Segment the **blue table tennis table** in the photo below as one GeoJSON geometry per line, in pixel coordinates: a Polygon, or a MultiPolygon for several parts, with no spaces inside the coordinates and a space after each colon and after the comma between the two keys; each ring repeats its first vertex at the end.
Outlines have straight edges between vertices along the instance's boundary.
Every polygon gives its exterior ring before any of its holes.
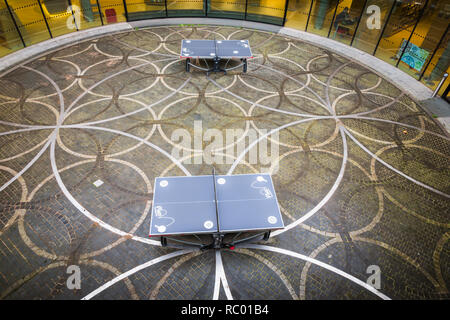
{"type": "Polygon", "coordinates": [[[180,58],[186,59],[186,71],[189,72],[191,67],[206,71],[208,75],[211,72],[226,72],[243,66],[243,72],[247,72],[247,59],[253,58],[250,46],[248,40],[194,40],[184,39],[181,43],[181,47],[180,58]],[[209,60],[213,60],[213,64],[211,68],[203,68],[190,63],[193,58],[209,60]],[[225,69],[220,67],[220,61],[223,59],[239,59],[242,64],[225,69]]]}
{"type": "Polygon", "coordinates": [[[162,246],[167,246],[167,236],[211,234],[213,241],[207,245],[202,245],[202,249],[215,248],[233,247],[235,243],[224,243],[224,235],[229,233],[263,231],[264,241],[268,239],[271,231],[284,228],[284,224],[278,203],[271,176],[266,174],[216,175],[214,171],[212,175],[167,177],[159,177],[155,178],[152,212],[151,216],[149,236],[153,237],[160,236],[162,246]]]}

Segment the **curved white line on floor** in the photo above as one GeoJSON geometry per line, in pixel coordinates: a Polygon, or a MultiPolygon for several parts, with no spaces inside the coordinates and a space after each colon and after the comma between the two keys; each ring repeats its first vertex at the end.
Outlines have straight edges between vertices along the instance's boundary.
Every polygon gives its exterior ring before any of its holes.
{"type": "Polygon", "coordinates": [[[415,129],[426,133],[431,134],[450,141],[450,137],[445,136],[434,132],[411,125],[391,120],[379,118],[366,117],[351,115],[344,115],[342,116],[337,116],[338,119],[360,119],[374,121],[384,122],[402,126],[415,129]]]}
{"type": "MultiPolygon", "coordinates": [[[[376,75],[378,79],[376,84],[371,87],[369,87],[365,89],[360,89],[360,91],[365,93],[375,89],[379,87],[379,86],[383,80],[380,76],[376,75]]],[[[346,89],[335,86],[330,86],[330,88],[348,93],[355,93],[355,89],[346,89]]],[[[310,71],[314,71],[309,68],[310,64],[319,59],[320,58],[328,57],[327,53],[326,55],[318,56],[308,61],[307,66],[307,70],[310,71]]],[[[319,79],[312,73],[311,76],[314,80],[324,86],[328,85],[319,79]]]]}
{"type": "Polygon", "coordinates": [[[181,86],[171,93],[163,98],[157,101],[142,108],[132,111],[128,113],[124,114],[114,117],[86,123],[81,123],[81,125],[94,125],[111,121],[113,121],[130,116],[151,108],[168,99],[174,95],[179,92],[188,84],[191,79],[191,77],[189,77],[181,86]]]}
{"type": "Polygon", "coordinates": [[[56,181],[59,187],[65,196],[71,203],[77,209],[86,217],[103,228],[111,232],[123,237],[129,237],[134,240],[145,243],[159,246],[161,245],[160,241],[153,240],[144,238],[137,236],[131,234],[118,229],[108,224],[101,220],[91,213],[80,204],[72,195],[68,190],[62,180],[57,167],[56,162],[55,152],[56,138],[53,138],[51,142],[50,149],[50,157],[51,167],[56,181]]]}
{"type": "MultiPolygon", "coordinates": [[[[398,103],[402,104],[400,100],[399,100],[404,94],[402,93],[396,97],[394,98],[381,94],[373,92],[365,92],[362,90],[360,91],[364,93],[367,95],[372,95],[381,96],[384,98],[390,99],[391,101],[383,105],[370,110],[357,113],[353,114],[350,115],[353,116],[361,116],[372,113],[377,112],[389,107],[394,104],[398,103]]],[[[351,92],[340,96],[336,100],[340,99],[348,95],[354,95],[357,93],[355,92],[351,92]]]]}
{"type": "Polygon", "coordinates": [[[194,250],[180,250],[154,259],[149,261],[134,268],[120,275],[109,281],[97,289],[93,291],[81,299],[84,300],[88,300],[92,298],[113,285],[118,282],[122,280],[139,271],[158,263],[178,256],[192,252],[194,250]]]}
{"type": "MultiPolygon", "coordinates": [[[[111,66],[113,69],[120,66],[124,62],[123,58],[120,59],[106,59],[91,65],[84,69],[81,74],[79,78],[78,84],[80,88],[84,91],[88,90],[90,94],[94,96],[104,97],[107,98],[107,97],[112,98],[112,95],[107,95],[99,93],[94,92],[86,89],[86,87],[83,83],[83,76],[88,76],[87,81],[93,74],[86,74],[93,69],[94,69],[101,65],[105,65],[109,67],[111,66]]],[[[136,92],[124,93],[120,95],[123,97],[128,97],[132,96],[137,95],[152,88],[157,84],[159,80],[158,76],[159,72],[159,68],[152,62],[151,65],[155,70],[155,71],[152,83],[148,84],[143,88],[139,88],[136,92]]],[[[126,61],[128,65],[133,61],[141,62],[145,63],[149,60],[144,59],[128,57],[126,61]]],[[[126,85],[119,90],[120,92],[126,85]]],[[[126,83],[128,84],[129,81],[125,80],[126,83]]]]}
{"type": "MultiPolygon", "coordinates": [[[[62,89],[61,88],[61,92],[65,92],[69,90],[76,85],[78,81],[77,76],[79,76],[81,71],[78,65],[70,61],[65,60],[61,60],[53,58],[51,58],[51,61],[56,61],[66,63],[74,67],[77,73],[74,76],[75,79],[69,85],[62,89]]],[[[46,95],[29,98],[28,97],[26,101],[38,101],[45,98],[49,98],[53,97],[57,94],[55,93],[54,93],[46,95]]]]}
{"type": "Polygon", "coordinates": [[[51,133],[49,136],[44,139],[40,142],[36,144],[32,147],[26,150],[15,154],[6,158],[0,158],[0,163],[9,161],[15,159],[19,158],[34,151],[40,147],[44,144],[45,144],[45,141],[51,137],[51,133]]]}
{"type": "MultiPolygon", "coordinates": [[[[13,216],[9,218],[0,230],[0,237],[3,235],[16,220],[19,216],[19,215],[24,213],[23,210],[25,209],[17,209],[13,215],[13,216]]],[[[21,193],[20,200],[21,202],[25,202],[28,196],[28,190],[27,186],[23,177],[19,177],[18,180],[21,186],[22,191],[21,193]]],[[[16,175],[18,173],[17,172],[10,168],[2,165],[0,165],[0,171],[5,171],[12,175],[16,175]]]]}
{"type": "Polygon", "coordinates": [[[333,119],[336,117],[332,116],[320,116],[322,117],[317,117],[298,120],[299,121],[292,122],[271,130],[270,132],[261,136],[257,139],[255,140],[244,150],[242,152],[236,159],[230,168],[227,173],[227,175],[231,175],[236,167],[245,156],[248,151],[258,143],[269,136],[276,132],[284,129],[294,125],[300,124],[306,122],[323,119],[333,119]]]}
{"type": "Polygon", "coordinates": [[[276,247],[264,245],[250,244],[239,246],[239,247],[244,248],[248,248],[264,250],[270,251],[283,254],[297,258],[311,263],[321,267],[341,276],[349,280],[373,293],[379,297],[385,300],[391,300],[390,298],[376,289],[370,285],[347,273],[330,265],[304,255],[288,250],[276,247]]]}
{"type": "Polygon", "coordinates": [[[164,150],[148,141],[144,139],[125,132],[109,128],[81,125],[67,125],[65,126],[61,126],[61,128],[72,128],[97,130],[109,132],[125,136],[134,139],[143,143],[147,145],[160,152],[176,164],[187,176],[191,176],[190,172],[184,167],[180,161],[164,150]]]}
{"type": "MultiPolygon", "coordinates": [[[[268,66],[261,64],[253,63],[253,62],[250,64],[254,64],[259,66],[270,70],[276,73],[280,74],[301,85],[302,87],[306,85],[294,77],[293,77],[278,70],[272,68],[268,66]]],[[[315,91],[308,87],[305,87],[305,89],[306,89],[312,93],[315,96],[322,102],[324,106],[328,106],[327,102],[325,101],[315,91]]],[[[329,107],[326,107],[327,111],[329,111],[328,108],[329,107]]]]}
{"type": "Polygon", "coordinates": [[[213,298],[213,300],[218,300],[219,296],[220,288],[220,282],[223,285],[226,296],[228,300],[233,300],[233,298],[226,278],[221,255],[220,250],[216,250],[215,254],[216,262],[216,274],[213,298]]]}
{"type": "MultiPolygon", "coordinates": [[[[20,171],[12,178],[7,182],[0,187],[0,192],[3,190],[16,180],[34,164],[41,156],[47,149],[52,141],[56,138],[56,135],[58,128],[56,127],[52,133],[49,137],[47,142],[45,144],[32,160],[20,171]]],[[[59,116],[57,120],[57,126],[61,124],[65,108],[64,102],[64,98],[61,90],[57,84],[47,75],[41,72],[25,66],[20,66],[23,68],[30,71],[34,72],[38,74],[47,80],[54,88],[59,98],[60,106],[60,112],[59,116]]]]}
{"type": "Polygon", "coordinates": [[[221,263],[221,260],[220,252],[218,249],[215,253],[215,281],[213,295],[213,300],[217,300],[219,299],[219,295],[221,282],[220,272],[219,261],[219,259],[221,263]]]}
{"type": "MultiPolygon", "coordinates": [[[[219,84],[213,80],[208,76],[207,75],[207,79],[223,91],[240,100],[248,103],[253,106],[254,105],[261,108],[269,110],[275,112],[301,117],[322,117],[309,114],[302,114],[283,110],[270,107],[252,101],[238,95],[230,91],[219,84]]],[[[317,103],[320,105],[318,102],[317,103]]],[[[323,116],[326,117],[328,116],[323,116]]]]}
{"type": "Polygon", "coordinates": [[[105,78],[104,78],[87,89],[81,94],[70,104],[65,113],[64,116],[65,117],[72,107],[93,89],[104,82],[114,77],[126,72],[157,62],[169,60],[173,60],[175,58],[170,58],[168,59],[164,59],[153,61],[130,67],[131,68],[124,69],[105,78]]]}
{"type": "MultiPolygon", "coordinates": [[[[161,47],[161,45],[153,50],[153,51],[151,51],[133,46],[118,39],[114,37],[113,36],[113,40],[125,46],[135,50],[144,52],[146,54],[138,57],[149,55],[155,55],[168,57],[172,57],[178,59],[179,57],[179,55],[171,54],[165,54],[157,52],[154,52],[157,50],[161,47]]],[[[157,36],[160,38],[162,37],[157,36]]]]}
{"type": "Polygon", "coordinates": [[[77,110],[81,110],[80,109],[93,104],[97,104],[104,101],[111,101],[112,99],[112,97],[104,97],[106,98],[101,98],[94,100],[88,101],[79,105],[76,107],[71,109],[69,112],[65,114],[65,118],[67,118],[77,111],[77,110]]]}
{"type": "Polygon", "coordinates": [[[341,125],[339,129],[340,130],[343,144],[343,157],[341,167],[339,174],[330,190],[320,202],[312,209],[307,213],[297,220],[293,222],[287,226],[283,229],[277,230],[271,233],[271,237],[275,236],[287,231],[304,222],[311,217],[323,207],[329,200],[333,196],[340,184],[343,178],[345,171],[346,166],[348,159],[348,149],[347,142],[345,136],[344,129],[341,125]]]}
{"type": "MultiPolygon", "coordinates": [[[[28,70],[33,71],[41,75],[49,81],[55,88],[58,94],[60,102],[60,115],[57,121],[57,124],[54,130],[46,144],[30,163],[17,175],[0,188],[1,191],[14,181],[34,163],[43,153],[50,144],[50,156],[51,166],[56,180],[61,190],[70,202],[83,214],[92,221],[96,222],[102,227],[118,235],[131,237],[131,239],[145,243],[155,245],[160,245],[159,241],[152,240],[133,235],[115,228],[99,219],[87,210],[78,202],[74,198],[67,189],[60,176],[56,165],[55,150],[56,134],[58,131],[65,116],[78,101],[89,92],[85,91],[74,100],[69,107],[65,111],[64,100],[61,91],[56,83],[46,75],[40,72],[27,67],[22,67],[28,70]]],[[[177,163],[184,172],[188,175],[191,175],[177,160],[158,147],[142,139],[123,132],[104,128],[86,127],[86,128],[109,131],[127,136],[143,142],[164,154],[177,163]]],[[[91,90],[105,81],[115,76],[147,64],[145,63],[140,65],[131,67],[116,73],[105,78],[93,85],[87,90],[91,90]]]]}
{"type": "Polygon", "coordinates": [[[277,275],[280,280],[285,286],[286,288],[289,292],[293,300],[299,300],[299,298],[296,293],[291,283],[285,275],[283,271],[282,271],[273,263],[267,258],[250,250],[245,249],[241,249],[237,248],[235,252],[242,254],[247,255],[253,259],[254,259],[262,263],[269,269],[274,273],[277,275]]]}
{"type": "Polygon", "coordinates": [[[349,61],[336,68],[336,70],[328,77],[327,82],[325,88],[325,93],[327,105],[328,108],[330,113],[331,113],[334,115],[336,115],[335,111],[332,107],[329,91],[331,82],[337,73],[339,72],[344,68],[352,63],[353,62],[349,61]]]}
{"type": "MultiPolygon", "coordinates": [[[[5,121],[0,120],[0,124],[6,125],[9,126],[21,127],[25,128],[29,128],[33,130],[44,129],[49,129],[56,128],[56,126],[48,125],[50,126],[40,125],[29,125],[16,123],[5,121]]],[[[0,134],[4,134],[5,133],[0,133],[0,134]]]]}
{"type": "Polygon", "coordinates": [[[355,143],[362,149],[372,157],[379,162],[391,170],[407,179],[420,186],[447,198],[450,198],[450,195],[449,195],[431,187],[409,176],[397,169],[392,166],[377,156],[368,149],[361,143],[346,129],[344,129],[346,135],[350,137],[353,141],[355,143]]]}
{"type": "Polygon", "coordinates": [[[7,182],[0,187],[0,192],[2,191],[6,188],[12,183],[16,180],[34,164],[41,156],[47,149],[51,143],[52,137],[54,137],[56,133],[56,131],[55,131],[50,135],[50,139],[48,138],[47,137],[48,140],[38,153],[33,158],[27,165],[12,178],[7,182]]]}
{"type": "MultiPolygon", "coordinates": [[[[307,80],[305,84],[301,87],[289,91],[285,91],[283,92],[287,95],[301,91],[307,87],[308,87],[311,82],[312,77],[310,73],[306,73],[302,76],[306,76],[307,80]]],[[[269,54],[268,57],[272,57],[287,62],[288,64],[292,64],[299,68],[300,70],[304,72],[309,71],[306,69],[300,64],[290,59],[283,57],[274,56],[271,54],[269,54]]],[[[245,83],[244,79],[240,76],[238,76],[242,82],[251,88],[258,91],[265,92],[271,94],[277,93],[280,91],[268,91],[249,85],[251,84],[245,83]]],[[[255,57],[252,59],[252,63],[254,61],[255,57]]]]}
{"type": "Polygon", "coordinates": [[[64,98],[62,94],[62,91],[52,78],[51,80],[51,78],[48,75],[44,73],[26,66],[20,66],[23,68],[36,73],[38,74],[44,78],[54,87],[59,98],[60,106],[60,114],[58,122],[63,117],[65,108],[64,98]]]}
{"type": "Polygon", "coordinates": [[[71,54],[60,56],[56,56],[51,59],[61,59],[70,58],[83,53],[86,51],[88,51],[91,47],[95,46],[95,43],[92,43],[84,49],[80,51],[71,54]]]}

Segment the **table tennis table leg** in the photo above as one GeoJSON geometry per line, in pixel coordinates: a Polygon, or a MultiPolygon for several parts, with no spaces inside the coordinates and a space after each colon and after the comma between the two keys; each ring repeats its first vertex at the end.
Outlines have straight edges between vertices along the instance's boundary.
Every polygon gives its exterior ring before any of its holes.
{"type": "Polygon", "coordinates": [[[167,238],[162,236],[161,237],[160,242],[161,240],[161,246],[166,247],[167,245],[167,238]]]}
{"type": "Polygon", "coordinates": [[[223,243],[224,235],[220,233],[216,234],[213,234],[213,239],[214,243],[213,247],[216,249],[218,249],[222,248],[223,243]]]}
{"type": "Polygon", "coordinates": [[[218,233],[213,233],[215,234],[211,234],[212,238],[212,242],[210,244],[201,246],[201,250],[214,249],[220,249],[224,247],[224,243],[223,242],[224,238],[224,234],[218,233]]]}
{"type": "Polygon", "coordinates": [[[244,62],[243,68],[243,72],[246,73],[247,71],[247,59],[244,59],[243,64],[244,62]]]}
{"type": "Polygon", "coordinates": [[[188,57],[186,60],[186,72],[190,72],[190,60],[188,57]]]}
{"type": "Polygon", "coordinates": [[[265,241],[269,240],[271,232],[272,231],[268,231],[264,233],[263,241],[264,240],[265,241]]]}

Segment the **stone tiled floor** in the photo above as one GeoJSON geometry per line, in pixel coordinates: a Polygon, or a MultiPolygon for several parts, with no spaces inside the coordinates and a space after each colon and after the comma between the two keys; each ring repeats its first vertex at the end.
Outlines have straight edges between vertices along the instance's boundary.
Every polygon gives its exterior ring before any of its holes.
{"type": "MultiPolygon", "coordinates": [[[[450,282],[449,211],[450,177],[450,139],[419,105],[389,82],[364,67],[335,54],[294,39],[249,29],[215,26],[178,27],[173,26],[143,29],[90,40],[49,54],[0,77],[0,298],[5,299],[226,299],[448,299],[450,282]],[[207,152],[208,142],[185,147],[176,136],[182,129],[194,136],[195,123],[201,123],[204,132],[214,128],[225,137],[228,129],[241,129],[241,138],[250,130],[261,133],[258,137],[278,153],[271,163],[241,155],[242,150],[224,154],[226,149],[216,150],[215,167],[220,174],[268,172],[272,174],[286,228],[273,233],[269,241],[220,251],[183,251],[173,248],[162,248],[157,240],[148,237],[154,177],[165,176],[209,174],[211,166],[204,161],[198,164],[192,160],[207,152]],[[208,77],[200,71],[185,72],[179,57],[179,45],[182,38],[209,39],[249,39],[254,55],[246,75],[237,69],[227,74],[214,74],[208,77]],[[78,265],[81,271],[81,289],[69,290],[66,285],[69,265],[78,265]],[[370,266],[377,266],[381,274],[378,291],[368,284],[370,266]],[[175,154],[185,155],[178,163],[175,154]],[[97,187],[93,184],[98,180],[104,183],[97,187]]],[[[227,147],[231,151],[239,142],[231,142],[227,147]]]]}

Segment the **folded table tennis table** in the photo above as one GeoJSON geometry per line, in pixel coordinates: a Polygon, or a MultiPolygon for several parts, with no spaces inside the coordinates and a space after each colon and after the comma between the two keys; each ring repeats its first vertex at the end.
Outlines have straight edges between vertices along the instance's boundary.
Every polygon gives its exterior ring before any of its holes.
{"type": "Polygon", "coordinates": [[[194,40],[184,39],[181,43],[181,49],[180,58],[186,59],[186,71],[189,72],[191,66],[198,69],[206,71],[208,75],[211,72],[226,72],[243,66],[243,73],[247,72],[247,59],[253,58],[250,46],[248,40],[194,40]],[[242,63],[237,66],[231,67],[227,69],[220,67],[220,61],[223,59],[239,59],[242,63]],[[193,58],[209,60],[213,60],[213,64],[211,68],[203,68],[190,63],[193,58]]]}
{"type": "Polygon", "coordinates": [[[265,241],[270,237],[270,231],[285,228],[270,174],[216,175],[213,171],[213,175],[170,177],[159,177],[155,178],[152,212],[151,216],[149,236],[153,237],[160,236],[162,246],[167,246],[167,236],[211,234],[213,241],[201,249],[231,247],[235,243],[224,243],[224,235],[229,233],[263,231],[265,241]]]}

